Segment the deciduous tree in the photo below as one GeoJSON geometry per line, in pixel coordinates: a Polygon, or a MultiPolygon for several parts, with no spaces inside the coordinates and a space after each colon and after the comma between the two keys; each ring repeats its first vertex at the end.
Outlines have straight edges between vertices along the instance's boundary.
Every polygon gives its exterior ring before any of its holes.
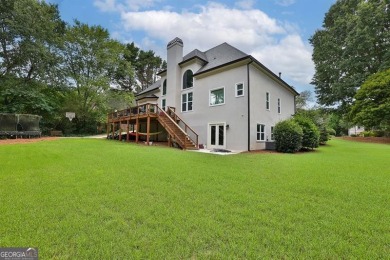
{"type": "Polygon", "coordinates": [[[389,67],[390,51],[390,10],[388,1],[382,0],[338,0],[330,9],[326,15],[323,24],[323,28],[319,30],[311,37],[310,41],[314,48],[313,53],[313,60],[315,64],[315,74],[313,78],[313,82],[318,101],[321,105],[330,106],[337,106],[346,113],[352,102],[356,91],[367,78],[370,75],[389,67]]]}

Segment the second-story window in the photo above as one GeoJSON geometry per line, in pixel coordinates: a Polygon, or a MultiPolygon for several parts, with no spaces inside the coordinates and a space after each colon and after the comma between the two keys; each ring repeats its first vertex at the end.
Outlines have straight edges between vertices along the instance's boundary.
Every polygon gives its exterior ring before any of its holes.
{"type": "Polygon", "coordinates": [[[266,92],[266,109],[269,110],[270,108],[270,96],[269,92],[266,92]]]}
{"type": "Polygon", "coordinates": [[[193,86],[193,72],[190,70],[188,70],[184,73],[183,78],[183,89],[192,88],[193,86]]]}
{"type": "Polygon", "coordinates": [[[167,88],[167,80],[165,79],[163,83],[162,92],[163,97],[165,94],[166,96],[167,88]]]}
{"type": "Polygon", "coordinates": [[[236,97],[239,97],[244,96],[244,87],[243,83],[237,83],[236,86],[235,91],[236,89],[236,97]]]}
{"type": "Polygon", "coordinates": [[[281,114],[281,100],[282,99],[278,98],[278,114],[281,114]]]}
{"type": "Polygon", "coordinates": [[[182,94],[182,112],[192,111],[193,95],[193,93],[191,92],[186,93],[182,94]]]}

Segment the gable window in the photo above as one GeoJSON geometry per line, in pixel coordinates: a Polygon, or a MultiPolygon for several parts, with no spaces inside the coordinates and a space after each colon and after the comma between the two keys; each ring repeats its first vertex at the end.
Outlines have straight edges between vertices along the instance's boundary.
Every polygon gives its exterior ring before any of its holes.
{"type": "Polygon", "coordinates": [[[265,141],[265,125],[261,124],[257,124],[257,141],[265,141]]]}
{"type": "Polygon", "coordinates": [[[165,79],[163,83],[162,94],[163,96],[166,95],[167,89],[167,80],[165,79]]]}
{"type": "Polygon", "coordinates": [[[271,126],[271,140],[274,141],[274,126],[271,126]]]}
{"type": "Polygon", "coordinates": [[[192,88],[193,86],[193,72],[190,70],[188,70],[184,73],[183,78],[183,89],[192,88]]]}
{"type": "Polygon", "coordinates": [[[279,97],[278,100],[278,113],[281,114],[281,101],[279,97]]]}
{"type": "Polygon", "coordinates": [[[269,110],[270,108],[270,96],[269,92],[266,92],[266,109],[269,110]]]}
{"type": "Polygon", "coordinates": [[[166,99],[162,99],[161,106],[164,111],[166,110],[166,99]]]}
{"type": "Polygon", "coordinates": [[[209,101],[210,106],[221,105],[225,103],[224,100],[224,87],[218,89],[210,90],[210,94],[209,101]]]}
{"type": "Polygon", "coordinates": [[[192,111],[193,95],[193,93],[191,92],[186,93],[182,94],[182,112],[191,111],[192,111]]]}
{"type": "Polygon", "coordinates": [[[236,97],[240,97],[244,96],[244,87],[243,83],[237,83],[235,86],[236,93],[236,97]]]}

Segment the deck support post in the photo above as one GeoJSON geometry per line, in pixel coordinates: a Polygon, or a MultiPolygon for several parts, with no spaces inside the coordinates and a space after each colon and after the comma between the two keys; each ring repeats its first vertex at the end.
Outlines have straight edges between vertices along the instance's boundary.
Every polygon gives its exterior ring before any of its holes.
{"type": "Polygon", "coordinates": [[[135,129],[136,127],[136,138],[135,142],[138,143],[139,141],[139,119],[137,114],[135,129]]]}
{"type": "Polygon", "coordinates": [[[130,131],[129,126],[129,120],[127,120],[127,125],[126,138],[126,142],[129,142],[129,136],[130,138],[129,133],[129,129],[130,131]]]}
{"type": "Polygon", "coordinates": [[[112,126],[112,139],[114,139],[115,133],[115,123],[113,123],[112,126]]]}
{"type": "Polygon", "coordinates": [[[147,141],[146,139],[147,145],[149,145],[150,135],[150,117],[148,113],[147,122],[147,141]]]}
{"type": "Polygon", "coordinates": [[[122,141],[122,134],[121,121],[119,121],[119,126],[118,133],[119,135],[118,140],[121,141],[122,141]]]}

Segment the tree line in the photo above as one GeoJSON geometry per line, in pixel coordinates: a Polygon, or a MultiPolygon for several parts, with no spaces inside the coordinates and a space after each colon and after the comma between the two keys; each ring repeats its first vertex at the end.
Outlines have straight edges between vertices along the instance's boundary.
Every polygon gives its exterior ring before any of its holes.
{"type": "Polygon", "coordinates": [[[315,65],[315,73],[312,83],[315,87],[317,101],[326,115],[332,114],[328,121],[333,121],[335,127],[342,128],[340,133],[345,133],[345,129],[354,125],[364,126],[365,128],[389,135],[390,131],[390,4],[388,0],[337,0],[325,15],[322,28],[316,31],[310,39],[313,49],[312,57],[315,65]]]}
{"type": "Polygon", "coordinates": [[[167,67],[166,63],[151,50],[147,51],[142,50],[133,43],[124,44],[111,38],[108,31],[100,26],[88,25],[75,20],[73,24],[67,24],[60,17],[58,6],[37,0],[0,0],[0,113],[24,113],[42,115],[42,130],[60,129],[70,134],[96,133],[97,129],[106,119],[106,113],[111,110],[125,108],[132,102],[134,93],[143,89],[156,81],[158,71],[167,67]],[[64,117],[67,111],[76,113],[76,119],[70,122],[64,117]]]}

